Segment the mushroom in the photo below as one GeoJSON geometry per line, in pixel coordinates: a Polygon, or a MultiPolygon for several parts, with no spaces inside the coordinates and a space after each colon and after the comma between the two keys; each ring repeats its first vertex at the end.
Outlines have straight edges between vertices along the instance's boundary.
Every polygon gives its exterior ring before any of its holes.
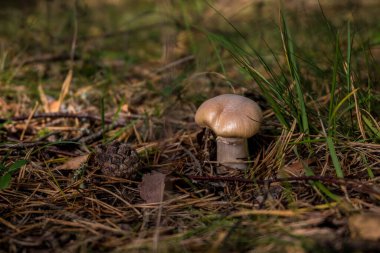
{"type": "Polygon", "coordinates": [[[262,121],[262,113],[261,109],[257,103],[243,96],[232,94],[223,94],[210,99],[201,104],[195,115],[195,121],[199,126],[210,128],[217,136],[217,161],[224,165],[238,169],[246,169],[248,164],[243,162],[248,156],[247,139],[258,132],[262,121]]]}

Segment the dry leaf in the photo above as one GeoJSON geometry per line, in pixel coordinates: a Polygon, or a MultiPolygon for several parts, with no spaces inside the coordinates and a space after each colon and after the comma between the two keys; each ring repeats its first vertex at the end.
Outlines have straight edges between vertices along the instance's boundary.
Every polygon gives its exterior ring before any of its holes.
{"type": "Polygon", "coordinates": [[[56,112],[60,110],[60,105],[58,101],[46,95],[46,94],[43,89],[42,85],[39,85],[38,88],[40,99],[43,105],[44,111],[48,113],[51,112],[56,112]]]}
{"type": "Polygon", "coordinates": [[[379,240],[380,238],[380,214],[375,213],[371,213],[367,212],[369,213],[365,213],[354,215],[350,217],[348,222],[351,235],[352,238],[358,238],[368,240],[379,240]]]}
{"type": "Polygon", "coordinates": [[[305,160],[302,160],[296,161],[289,165],[283,167],[280,171],[279,176],[282,177],[295,177],[302,176],[304,173],[304,164],[307,165],[309,165],[314,162],[314,159],[309,159],[305,160]]]}
{"type": "Polygon", "coordinates": [[[43,105],[44,111],[46,112],[50,112],[49,102],[48,98],[45,93],[41,84],[39,84],[38,87],[39,94],[41,102],[43,105]]]}
{"type": "Polygon", "coordinates": [[[57,112],[62,104],[64,99],[68,92],[71,84],[73,73],[72,69],[70,69],[62,85],[60,95],[58,101],[58,103],[57,108],[53,108],[55,109],[55,111],[51,110],[53,112],[57,112]]]}
{"type": "Polygon", "coordinates": [[[141,198],[145,200],[147,204],[148,203],[154,203],[161,202],[163,199],[164,190],[165,186],[165,181],[166,175],[155,171],[149,174],[145,174],[142,179],[142,181],[139,186],[140,194],[141,198]]]}
{"type": "Polygon", "coordinates": [[[0,112],[3,113],[7,112],[8,111],[10,107],[8,103],[3,99],[0,97],[0,112]]]}
{"type": "Polygon", "coordinates": [[[53,170],[75,170],[79,168],[83,163],[87,161],[89,154],[85,154],[87,155],[77,156],[79,157],[74,157],[71,159],[67,161],[63,164],[59,166],[58,166],[53,170]]]}
{"type": "Polygon", "coordinates": [[[53,100],[55,101],[50,102],[49,105],[49,112],[56,112],[60,111],[60,105],[59,101],[53,100]]]}

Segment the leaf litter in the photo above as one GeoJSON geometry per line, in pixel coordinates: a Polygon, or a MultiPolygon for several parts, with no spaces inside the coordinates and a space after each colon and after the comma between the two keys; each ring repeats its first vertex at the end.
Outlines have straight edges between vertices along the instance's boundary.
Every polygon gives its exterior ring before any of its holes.
{"type": "Polygon", "coordinates": [[[158,203],[163,201],[165,185],[165,174],[158,172],[154,172],[147,174],[143,175],[142,181],[139,185],[139,189],[141,198],[147,202],[145,203],[158,203]]]}

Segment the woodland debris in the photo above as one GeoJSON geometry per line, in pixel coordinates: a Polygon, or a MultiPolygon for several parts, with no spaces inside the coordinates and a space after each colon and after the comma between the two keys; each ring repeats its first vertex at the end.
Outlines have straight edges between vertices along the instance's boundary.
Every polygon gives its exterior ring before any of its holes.
{"type": "Polygon", "coordinates": [[[165,181],[166,175],[162,173],[154,171],[152,173],[144,175],[141,183],[139,186],[140,194],[141,198],[145,200],[147,204],[148,203],[155,203],[160,202],[164,199],[163,198],[165,186],[165,181]]]}
{"type": "Polygon", "coordinates": [[[96,166],[100,168],[101,172],[105,175],[115,177],[128,178],[134,175],[137,171],[141,169],[142,164],[137,153],[129,144],[121,142],[115,141],[108,144],[102,144],[97,147],[92,157],[90,162],[96,166]]]}
{"type": "Polygon", "coordinates": [[[376,240],[380,240],[380,214],[376,213],[368,212],[360,214],[358,214],[354,215],[350,217],[348,223],[352,238],[356,238],[375,241],[376,240]]]}

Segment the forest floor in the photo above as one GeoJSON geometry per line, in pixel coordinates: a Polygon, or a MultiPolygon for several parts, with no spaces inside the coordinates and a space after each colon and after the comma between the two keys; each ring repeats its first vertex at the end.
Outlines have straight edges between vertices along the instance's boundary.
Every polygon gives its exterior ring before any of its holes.
{"type": "Polygon", "coordinates": [[[0,12],[0,252],[290,252],[380,252],[380,23],[380,4],[372,0],[334,2],[325,0],[285,1],[282,5],[277,1],[239,0],[191,1],[19,1],[4,2],[0,12]],[[260,132],[248,140],[250,155],[247,170],[238,170],[216,163],[215,134],[196,125],[194,115],[200,104],[207,99],[227,92],[249,97],[260,105],[264,116],[260,132]]]}

